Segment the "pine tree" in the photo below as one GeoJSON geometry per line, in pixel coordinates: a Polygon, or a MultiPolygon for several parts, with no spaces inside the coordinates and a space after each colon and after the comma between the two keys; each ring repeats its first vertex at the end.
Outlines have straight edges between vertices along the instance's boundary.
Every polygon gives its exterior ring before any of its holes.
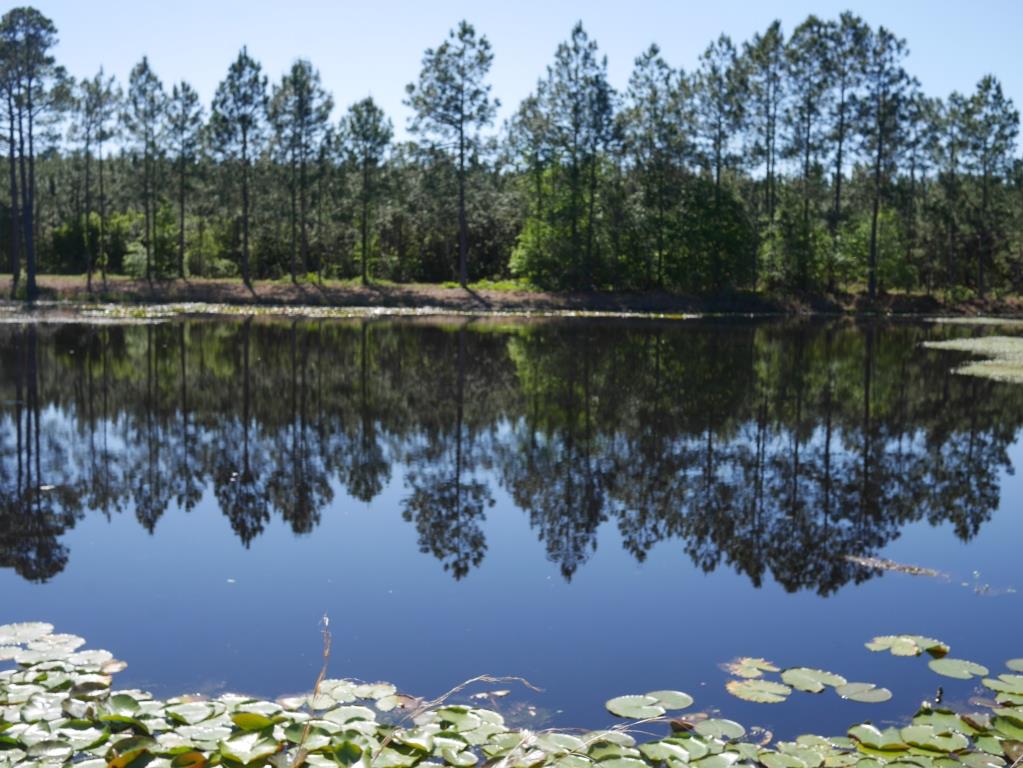
{"type": "Polygon", "coordinates": [[[434,147],[454,153],[457,161],[459,254],[458,275],[463,288],[468,285],[468,233],[465,202],[467,162],[480,146],[479,131],[493,121],[499,102],[490,98],[490,84],[485,82],[493,59],[490,43],[485,36],[477,37],[474,27],[463,20],[441,45],[424,53],[418,83],[408,85],[406,103],[416,112],[409,125],[411,132],[425,136],[434,147]]]}

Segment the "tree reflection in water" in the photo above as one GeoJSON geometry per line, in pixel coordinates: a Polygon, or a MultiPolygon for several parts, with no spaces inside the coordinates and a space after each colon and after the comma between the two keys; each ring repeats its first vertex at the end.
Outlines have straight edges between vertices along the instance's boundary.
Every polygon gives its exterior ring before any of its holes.
{"type": "Polygon", "coordinates": [[[939,330],[907,325],[569,322],[506,325],[459,323],[250,321],[198,321],[125,326],[3,326],[0,332],[0,563],[32,581],[44,581],[63,570],[70,556],[60,537],[85,515],[131,512],[151,534],[168,509],[193,509],[208,489],[245,547],[277,516],[297,534],[313,533],[327,509],[348,499],[372,503],[398,475],[402,477],[401,517],[415,526],[421,551],[435,556],[456,580],[482,565],[487,549],[485,519],[499,485],[525,514],[550,559],[569,580],[591,557],[601,524],[614,523],[624,548],[641,562],[656,543],[672,540],[705,572],[726,564],[760,586],[769,576],[790,591],[809,589],[825,595],[873,573],[844,556],[873,556],[911,522],[949,523],[961,540],[973,538],[1000,503],[999,473],[1012,470],[1008,454],[1023,417],[1023,389],[953,375],[948,357],[919,347],[939,330]]]}

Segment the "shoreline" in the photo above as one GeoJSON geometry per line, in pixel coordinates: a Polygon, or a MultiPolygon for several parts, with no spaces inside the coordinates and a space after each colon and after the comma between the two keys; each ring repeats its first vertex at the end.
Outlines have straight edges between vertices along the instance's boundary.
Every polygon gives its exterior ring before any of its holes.
{"type": "MultiPolygon", "coordinates": [[[[795,318],[818,317],[932,319],[1023,318],[1023,298],[1014,296],[952,303],[927,295],[887,294],[870,303],[862,294],[808,295],[803,296],[742,293],[703,297],[653,291],[638,293],[564,292],[453,287],[430,284],[357,284],[333,281],[319,283],[257,282],[251,289],[236,279],[210,279],[147,281],[117,277],[104,284],[97,278],[90,294],[82,276],[44,276],[38,278],[40,296],[33,304],[7,298],[0,299],[0,319],[45,319],[55,316],[120,319],[168,317],[186,315],[288,315],[314,317],[480,316],[518,318],[594,317],[599,318],[695,319],[700,317],[795,318]]],[[[10,294],[10,277],[0,278],[0,297],[10,294]]]]}

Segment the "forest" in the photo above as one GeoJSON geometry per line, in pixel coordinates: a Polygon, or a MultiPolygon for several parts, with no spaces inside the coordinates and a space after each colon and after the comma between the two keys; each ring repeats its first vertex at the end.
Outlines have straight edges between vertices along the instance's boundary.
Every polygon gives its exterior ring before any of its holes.
{"type": "Polygon", "coordinates": [[[777,22],[744,42],[721,36],[710,43],[691,72],[675,67],[654,44],[639,54],[624,91],[608,82],[607,61],[581,22],[571,29],[529,95],[502,126],[487,77],[495,54],[486,36],[464,21],[422,56],[422,69],[405,88],[410,140],[396,140],[393,123],[372,98],[336,106],[314,63],[299,57],[278,82],[270,82],[255,54],[242,47],[207,105],[188,82],[165,83],[143,55],[123,83],[102,70],[81,78],[66,71],[53,54],[59,36],[54,22],[32,7],[17,7],[0,19],[0,122],[9,173],[0,188],[0,242],[14,297],[35,298],[40,273],[82,275],[89,287],[119,273],[152,280],[194,277],[236,277],[242,280],[434,282],[508,280],[546,290],[661,291],[715,295],[741,290],[823,294],[842,291],[939,293],[954,300],[1017,292],[1023,284],[1023,163],[1016,147],[1020,116],[995,75],[984,76],[972,92],[929,96],[906,68],[909,44],[894,32],[846,12],[835,20],[811,16],[790,31],[777,22]]]}

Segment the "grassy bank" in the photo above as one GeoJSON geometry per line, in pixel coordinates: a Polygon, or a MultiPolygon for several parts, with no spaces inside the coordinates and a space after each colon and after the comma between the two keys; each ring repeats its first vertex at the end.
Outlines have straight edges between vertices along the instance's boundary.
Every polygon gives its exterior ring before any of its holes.
{"type": "MultiPolygon", "coordinates": [[[[145,304],[196,303],[229,305],[431,309],[464,312],[542,312],[546,311],[679,314],[855,314],[1003,316],[1023,315],[1023,302],[1018,296],[1003,296],[952,302],[936,295],[899,293],[885,294],[872,303],[861,291],[830,295],[786,295],[757,292],[740,292],[711,296],[690,296],[657,291],[626,293],[598,292],[545,292],[515,281],[482,281],[464,289],[455,284],[402,284],[375,282],[365,286],[356,281],[257,281],[250,288],[237,279],[141,280],[117,276],[104,281],[95,278],[91,292],[82,275],[47,275],[39,277],[39,300],[72,304],[90,303],[145,304]]],[[[10,277],[0,278],[0,296],[10,296],[10,277]]]]}

